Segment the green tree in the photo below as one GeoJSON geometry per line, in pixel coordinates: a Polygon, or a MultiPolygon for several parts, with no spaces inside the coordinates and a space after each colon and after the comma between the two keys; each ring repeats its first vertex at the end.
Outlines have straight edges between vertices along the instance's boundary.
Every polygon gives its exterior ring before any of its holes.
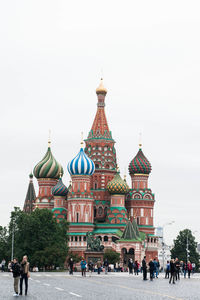
{"type": "Polygon", "coordinates": [[[71,257],[75,263],[77,263],[81,261],[82,257],[83,256],[81,256],[76,253],[74,253],[70,251],[68,254],[68,258],[70,259],[71,257]]]}
{"type": "Polygon", "coordinates": [[[6,227],[4,227],[0,226],[0,262],[1,262],[3,258],[7,261],[10,259],[9,255],[7,254],[9,254],[7,250],[8,249],[7,245],[8,247],[8,232],[6,227]]]}
{"type": "Polygon", "coordinates": [[[109,263],[110,264],[114,264],[120,261],[120,253],[118,253],[115,251],[111,249],[107,249],[104,254],[104,260],[107,259],[109,263]]]}
{"type": "Polygon", "coordinates": [[[171,250],[171,254],[172,258],[174,258],[178,257],[180,261],[181,260],[186,262],[187,260],[187,240],[188,242],[188,260],[192,261],[191,262],[196,264],[196,268],[200,267],[199,266],[199,261],[200,257],[197,251],[197,242],[195,242],[195,238],[192,234],[191,230],[187,229],[183,229],[185,230],[179,232],[179,234],[175,240],[174,241],[174,246],[171,250]]]}
{"type": "Polygon", "coordinates": [[[63,266],[68,252],[67,239],[67,235],[68,223],[64,220],[58,224],[55,218],[53,218],[53,214],[51,210],[45,209],[37,209],[30,214],[26,214],[18,208],[14,208],[16,209],[11,213],[11,220],[9,226],[9,235],[8,242],[10,250],[11,248],[11,240],[13,228],[15,237],[14,242],[14,256],[18,257],[19,261],[23,256],[23,255],[27,255],[29,259],[31,266],[46,267],[58,266],[61,267],[63,266]]]}

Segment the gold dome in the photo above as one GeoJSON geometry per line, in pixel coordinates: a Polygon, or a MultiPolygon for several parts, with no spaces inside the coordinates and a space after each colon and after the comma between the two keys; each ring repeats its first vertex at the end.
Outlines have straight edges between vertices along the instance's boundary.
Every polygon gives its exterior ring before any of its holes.
{"type": "Polygon", "coordinates": [[[107,90],[104,86],[103,83],[103,79],[101,78],[100,84],[98,88],[96,90],[97,95],[98,94],[102,93],[103,94],[107,94],[107,90]]]}

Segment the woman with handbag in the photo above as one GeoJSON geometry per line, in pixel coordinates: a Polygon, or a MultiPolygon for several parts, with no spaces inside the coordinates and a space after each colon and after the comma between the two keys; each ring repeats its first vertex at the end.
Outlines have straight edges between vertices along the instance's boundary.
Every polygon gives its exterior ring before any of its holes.
{"type": "Polygon", "coordinates": [[[23,283],[23,279],[25,282],[25,295],[27,295],[28,287],[28,278],[30,277],[29,268],[29,264],[27,256],[25,255],[23,258],[22,262],[21,263],[21,269],[20,286],[20,295],[22,295],[23,283]]]}

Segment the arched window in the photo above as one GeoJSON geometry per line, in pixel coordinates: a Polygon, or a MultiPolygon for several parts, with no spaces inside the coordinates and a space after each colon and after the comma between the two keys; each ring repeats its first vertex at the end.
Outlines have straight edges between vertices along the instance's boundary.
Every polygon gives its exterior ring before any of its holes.
{"type": "Polygon", "coordinates": [[[130,248],[128,253],[132,255],[134,255],[134,248],[130,248]]]}
{"type": "Polygon", "coordinates": [[[137,225],[139,225],[140,221],[139,217],[137,217],[137,225]]]}
{"type": "Polygon", "coordinates": [[[76,220],[78,224],[79,220],[79,213],[77,213],[76,218],[77,216],[77,220],[76,220]]]}
{"type": "Polygon", "coordinates": [[[84,236],[83,239],[83,241],[86,241],[86,236],[84,236]]]}
{"type": "Polygon", "coordinates": [[[77,236],[75,236],[75,242],[77,242],[77,236]]]}
{"type": "Polygon", "coordinates": [[[102,237],[100,236],[97,237],[102,241],[102,237]]]}
{"type": "Polygon", "coordinates": [[[73,236],[71,236],[71,242],[73,242],[73,236]]]}
{"type": "Polygon", "coordinates": [[[107,242],[108,240],[108,236],[104,236],[104,242],[107,242]]]}
{"type": "Polygon", "coordinates": [[[99,164],[95,164],[95,169],[99,169],[99,164]]]}
{"type": "Polygon", "coordinates": [[[94,187],[95,191],[98,187],[97,182],[95,182],[94,187]]]}

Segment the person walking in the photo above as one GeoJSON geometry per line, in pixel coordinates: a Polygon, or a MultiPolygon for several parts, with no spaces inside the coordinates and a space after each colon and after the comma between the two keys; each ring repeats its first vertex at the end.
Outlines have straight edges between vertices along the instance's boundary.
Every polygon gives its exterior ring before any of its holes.
{"type": "Polygon", "coordinates": [[[69,261],[69,267],[70,271],[69,274],[72,275],[73,275],[73,267],[74,263],[73,258],[70,258],[69,261]]]}
{"type": "Polygon", "coordinates": [[[155,269],[154,262],[153,263],[152,258],[149,263],[150,278],[151,281],[153,281],[154,275],[154,267],[155,269]]]}
{"type": "Polygon", "coordinates": [[[165,278],[168,279],[169,279],[170,267],[170,263],[171,262],[167,261],[166,269],[165,278]]]}
{"type": "Polygon", "coordinates": [[[1,271],[4,272],[5,272],[5,266],[6,262],[4,258],[1,263],[1,271]]]}
{"type": "Polygon", "coordinates": [[[133,274],[133,261],[131,257],[128,262],[128,264],[129,274],[133,274]]]}
{"type": "Polygon", "coordinates": [[[98,276],[100,274],[102,265],[100,260],[100,258],[97,262],[98,276]]]}
{"type": "Polygon", "coordinates": [[[20,274],[20,266],[18,262],[18,259],[16,258],[14,258],[12,265],[11,263],[11,268],[10,270],[12,271],[14,280],[14,292],[15,292],[13,296],[19,296],[18,291],[19,284],[20,274]]]}
{"type": "Polygon", "coordinates": [[[155,257],[153,262],[154,264],[154,272],[153,276],[155,279],[155,274],[157,279],[158,277],[158,263],[155,257]]]}
{"type": "Polygon", "coordinates": [[[28,290],[28,286],[29,270],[29,264],[27,256],[25,255],[23,258],[23,259],[20,266],[20,271],[21,275],[20,280],[20,295],[22,295],[23,291],[23,281],[25,281],[25,295],[27,295],[28,290]]]}
{"type": "Polygon", "coordinates": [[[184,262],[183,261],[182,268],[184,276],[184,278],[186,278],[187,268],[187,264],[184,262]]]}
{"type": "Polygon", "coordinates": [[[90,260],[88,264],[89,277],[90,276],[91,278],[91,275],[94,269],[94,265],[92,261],[90,260]]]}
{"type": "Polygon", "coordinates": [[[192,265],[190,261],[189,260],[187,266],[188,274],[188,278],[190,278],[190,276],[192,269],[192,265]]]}
{"type": "Polygon", "coordinates": [[[180,263],[177,257],[175,260],[175,265],[176,277],[176,282],[178,278],[179,281],[180,279],[180,263]]]}
{"type": "Polygon", "coordinates": [[[82,277],[84,277],[82,276],[86,277],[86,264],[87,266],[86,259],[85,261],[82,257],[81,263],[80,266],[81,264],[82,277]]]}
{"type": "Polygon", "coordinates": [[[175,266],[174,259],[171,259],[170,264],[170,278],[169,282],[171,285],[172,278],[173,280],[173,284],[175,284],[175,275],[176,277],[175,266]]]}
{"type": "Polygon", "coordinates": [[[147,280],[147,266],[146,261],[146,257],[145,255],[142,261],[143,276],[143,280],[147,280]]]}
{"type": "Polygon", "coordinates": [[[137,259],[134,264],[134,274],[137,275],[138,275],[139,269],[139,265],[137,261],[137,259]]]}
{"type": "Polygon", "coordinates": [[[108,272],[109,264],[107,257],[104,262],[105,274],[109,273],[108,272]]]}

